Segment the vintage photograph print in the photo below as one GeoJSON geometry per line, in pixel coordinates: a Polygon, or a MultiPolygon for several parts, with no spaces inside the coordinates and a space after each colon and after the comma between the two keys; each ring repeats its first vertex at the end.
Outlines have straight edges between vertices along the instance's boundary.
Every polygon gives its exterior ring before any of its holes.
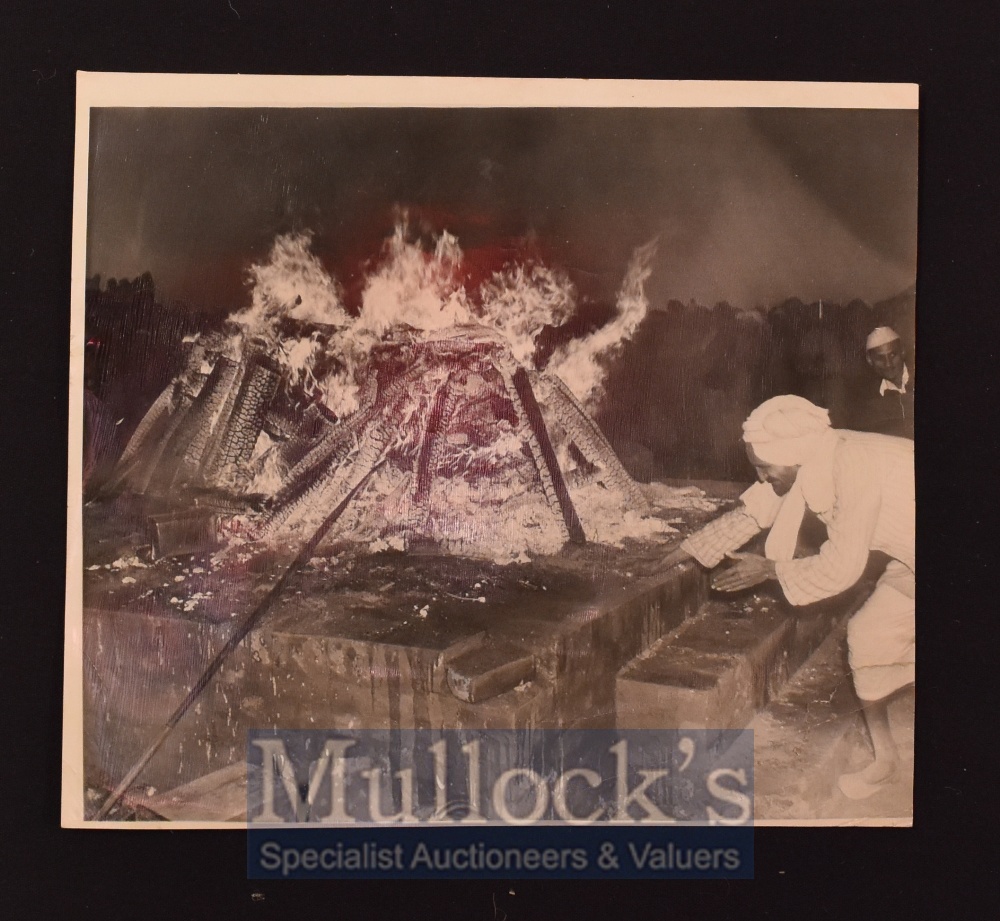
{"type": "Polygon", "coordinates": [[[546,733],[684,731],[720,750],[750,730],[755,824],[912,824],[915,601],[913,448],[917,210],[917,87],[903,85],[634,83],[613,81],[219,77],[80,74],[74,254],[63,810],[65,826],[243,827],[254,819],[248,772],[253,739],[288,732],[388,732],[388,762],[399,769],[401,732],[546,733]]]}

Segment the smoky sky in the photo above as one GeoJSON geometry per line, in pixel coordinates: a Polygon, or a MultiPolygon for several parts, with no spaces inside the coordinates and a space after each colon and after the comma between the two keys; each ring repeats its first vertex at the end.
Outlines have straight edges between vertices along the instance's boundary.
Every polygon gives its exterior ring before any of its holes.
{"type": "Polygon", "coordinates": [[[787,298],[879,301],[911,286],[916,278],[917,112],[779,109],[97,109],[92,114],[88,225],[88,274],[124,278],[151,271],[161,296],[209,309],[231,310],[247,303],[246,268],[265,256],[276,234],[312,230],[315,250],[331,273],[344,280],[375,256],[402,208],[417,231],[454,233],[468,252],[529,239],[549,262],[567,270],[583,294],[613,297],[634,248],[658,236],[659,249],[647,290],[653,303],[672,298],[765,307],[787,298]]]}

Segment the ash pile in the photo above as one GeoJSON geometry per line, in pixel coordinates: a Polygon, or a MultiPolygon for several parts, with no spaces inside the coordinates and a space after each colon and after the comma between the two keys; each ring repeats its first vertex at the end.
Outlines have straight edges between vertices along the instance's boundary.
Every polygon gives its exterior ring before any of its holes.
{"type": "Polygon", "coordinates": [[[398,227],[366,284],[360,311],[353,316],[343,307],[340,287],[311,252],[309,235],[278,237],[268,261],[251,269],[252,305],[231,317],[223,331],[192,339],[186,367],[155,401],[130,439],[114,474],[112,489],[146,497],[157,512],[148,518],[153,558],[235,547],[300,545],[339,507],[328,537],[377,551],[432,552],[509,563],[557,553],[569,544],[660,541],[675,531],[630,477],[587,410],[600,400],[604,371],[647,312],[644,288],[655,244],[637,250],[619,292],[616,316],[609,325],[558,348],[543,367],[536,359],[538,334],[569,319],[577,294],[566,277],[539,264],[507,266],[471,296],[463,286],[459,244],[445,233],[429,253],[398,227]]]}

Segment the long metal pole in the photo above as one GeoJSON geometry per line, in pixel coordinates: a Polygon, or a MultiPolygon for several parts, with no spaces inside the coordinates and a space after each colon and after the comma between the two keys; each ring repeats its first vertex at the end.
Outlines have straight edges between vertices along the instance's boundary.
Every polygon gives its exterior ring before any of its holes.
{"type": "Polygon", "coordinates": [[[315,548],[369,478],[384,462],[384,457],[372,467],[323,521],[260,602],[238,621],[226,642],[220,649],[181,703],[177,707],[155,738],[105,801],[95,815],[95,820],[104,820],[160,748],[170,733],[218,671],[226,659],[254,627],[281,592],[287,579],[294,571],[311,557],[315,548]]]}

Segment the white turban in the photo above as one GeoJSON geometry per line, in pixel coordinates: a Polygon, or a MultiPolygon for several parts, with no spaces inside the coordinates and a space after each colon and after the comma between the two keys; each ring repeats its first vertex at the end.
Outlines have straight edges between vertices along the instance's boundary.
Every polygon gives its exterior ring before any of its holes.
{"type": "Polygon", "coordinates": [[[898,333],[890,327],[884,326],[875,328],[868,336],[866,342],[866,351],[900,339],[898,333]]]}
{"type": "Polygon", "coordinates": [[[779,466],[800,466],[813,455],[824,434],[830,429],[829,412],[803,398],[793,395],[781,395],[766,401],[753,411],[743,425],[743,440],[762,462],[779,466]]]}

